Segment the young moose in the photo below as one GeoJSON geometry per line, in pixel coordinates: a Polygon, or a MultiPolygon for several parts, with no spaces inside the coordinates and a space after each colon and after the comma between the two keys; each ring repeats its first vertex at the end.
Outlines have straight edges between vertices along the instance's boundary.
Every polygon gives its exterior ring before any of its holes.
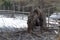
{"type": "Polygon", "coordinates": [[[38,26],[38,29],[41,29],[37,31],[43,32],[41,31],[46,29],[47,28],[43,27],[43,16],[42,18],[43,14],[42,16],[43,12],[38,8],[37,8],[33,11],[32,11],[28,17],[28,22],[27,20],[28,27],[27,31],[28,29],[28,33],[31,33],[35,28],[36,30],[38,26]]]}

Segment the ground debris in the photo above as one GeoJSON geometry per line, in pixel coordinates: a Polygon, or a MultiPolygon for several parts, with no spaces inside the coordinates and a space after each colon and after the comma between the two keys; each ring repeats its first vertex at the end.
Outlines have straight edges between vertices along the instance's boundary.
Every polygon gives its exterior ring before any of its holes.
{"type": "Polygon", "coordinates": [[[55,36],[56,37],[55,33],[54,35],[48,32],[45,32],[39,35],[33,34],[35,33],[31,34],[30,34],[26,32],[21,32],[17,33],[4,33],[0,35],[0,40],[56,40],[55,36]]]}

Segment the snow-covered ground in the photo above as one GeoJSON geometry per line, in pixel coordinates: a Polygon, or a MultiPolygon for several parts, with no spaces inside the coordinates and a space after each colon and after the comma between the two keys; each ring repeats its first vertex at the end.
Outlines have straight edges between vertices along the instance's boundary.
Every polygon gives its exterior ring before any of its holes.
{"type": "Polygon", "coordinates": [[[18,28],[22,28],[20,27],[24,28],[22,27],[27,27],[27,22],[28,21],[19,19],[9,18],[0,18],[0,27],[6,26],[7,27],[11,27],[11,28],[13,27],[18,28]]]}
{"type": "Polygon", "coordinates": [[[9,31],[7,30],[14,31],[15,31],[15,29],[21,30],[19,29],[23,28],[21,29],[27,28],[27,16],[23,14],[19,14],[13,15],[16,17],[14,18],[10,18],[11,15],[7,15],[9,14],[5,15],[0,15],[0,30],[3,31],[7,31],[5,30],[9,31]]]}
{"type": "Polygon", "coordinates": [[[46,16],[46,23],[49,24],[49,27],[58,27],[59,25],[59,23],[55,20],[54,20],[51,18],[48,19],[46,16]]]}
{"type": "MultiPolygon", "coordinates": [[[[27,15],[19,14],[13,16],[15,16],[15,18],[10,18],[11,15],[5,16],[4,15],[0,15],[0,31],[6,32],[5,31],[14,31],[15,32],[17,28],[19,29],[17,31],[20,30],[21,28],[24,29],[27,28],[27,20],[28,18],[27,18],[28,16],[27,15]],[[9,17],[8,16],[9,16],[9,17]]],[[[4,34],[0,34],[0,36],[3,36],[3,37],[0,37],[1,39],[4,40],[4,38],[6,38],[7,39],[8,38],[10,40],[10,39],[13,40],[14,39],[14,40],[55,40],[56,38],[55,37],[56,35],[53,35],[54,34],[54,32],[53,33],[49,33],[49,32],[41,34],[40,37],[37,37],[38,36],[32,35],[32,34],[25,33],[23,32],[23,33],[19,33],[18,35],[17,33],[13,33],[12,32],[10,34],[7,33],[7,34],[4,33],[4,34]],[[5,37],[3,38],[3,37],[5,37]]],[[[57,25],[58,23],[56,22],[56,24],[55,24],[55,20],[52,19],[49,19],[50,21],[49,22],[51,24],[57,25]]],[[[46,21],[48,23],[48,18],[46,18],[46,21]]],[[[57,34],[58,32],[56,33],[57,34]]]]}
{"type": "MultiPolygon", "coordinates": [[[[22,29],[27,28],[27,22],[28,16],[24,14],[14,14],[14,17],[16,18],[10,18],[11,16],[11,14],[0,14],[0,30],[4,30],[2,31],[8,30],[15,31],[15,28],[18,28],[20,31],[21,27],[22,29]]],[[[56,28],[59,24],[58,25],[58,21],[57,23],[56,20],[51,19],[53,18],[49,18],[49,24],[48,23],[48,17],[46,17],[46,23],[48,24],[47,27],[49,25],[49,27],[54,27],[56,28]],[[55,27],[55,26],[56,26],[56,27],[55,27]]]]}
{"type": "Polygon", "coordinates": [[[60,19],[60,12],[56,13],[54,13],[49,17],[54,19],[56,19],[54,20],[60,19]]]}

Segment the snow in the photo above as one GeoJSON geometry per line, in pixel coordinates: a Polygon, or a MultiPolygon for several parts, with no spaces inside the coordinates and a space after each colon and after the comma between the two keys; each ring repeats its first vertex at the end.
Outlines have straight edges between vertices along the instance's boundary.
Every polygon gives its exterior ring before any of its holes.
{"type": "Polygon", "coordinates": [[[54,13],[49,17],[55,19],[60,19],[60,13],[54,13]]]}
{"type": "MultiPolygon", "coordinates": [[[[58,25],[59,25],[58,21],[57,23],[56,20],[51,19],[53,18],[49,18],[49,23],[53,25],[53,24],[58,25]]],[[[46,23],[48,23],[48,18],[46,16],[46,23]]]]}
{"type": "MultiPolygon", "coordinates": [[[[15,18],[10,18],[11,14],[4,14],[0,15],[0,31],[2,27],[3,30],[15,30],[15,28],[18,28],[20,30],[22,27],[23,31],[26,27],[27,29],[27,23],[28,15],[20,14],[14,14],[15,18]]],[[[59,25],[57,24],[59,23],[54,20],[50,18],[49,17],[49,21],[50,27],[55,25],[59,25]]],[[[48,25],[48,17],[46,17],[46,22],[48,25]]]]}
{"type": "MultiPolygon", "coordinates": [[[[7,17],[3,17],[3,16],[0,18],[0,28],[2,28],[4,32],[5,30],[8,30],[8,29],[12,31],[14,30],[15,31],[15,29],[14,28],[19,28],[20,29],[20,28],[27,28],[27,17],[26,16],[22,16],[22,15],[16,16],[16,18],[7,18],[7,17]],[[23,19],[22,18],[23,17],[23,19]]],[[[10,39],[12,40],[14,39],[14,40],[55,40],[55,35],[51,35],[55,33],[49,33],[47,32],[47,33],[44,33],[40,35],[42,37],[38,37],[32,34],[25,33],[23,32],[23,33],[19,33],[19,34],[17,34],[15,33],[15,34],[13,33],[13,35],[11,36],[9,34],[6,35],[5,33],[4,33],[4,37],[6,37],[7,38],[7,35],[9,35],[9,37],[8,37],[10,39]],[[19,36],[15,36],[15,35],[19,35],[19,36]],[[44,36],[45,35],[45,36],[44,36]]],[[[55,31],[57,35],[58,33],[57,31],[55,31]]],[[[48,19],[47,19],[47,22],[48,22],[48,19]]],[[[55,23],[55,22],[52,22],[55,23]]],[[[12,35],[12,32],[11,32],[12,35]]],[[[54,21],[54,20],[53,20],[54,21]]],[[[51,23],[51,22],[50,22],[51,23]]],[[[1,30],[1,29],[0,29],[1,30]]],[[[18,30],[17,30],[18,31],[18,30]]],[[[3,35],[3,34],[2,35],[3,35]]]]}
{"type": "Polygon", "coordinates": [[[27,28],[27,21],[25,20],[14,18],[0,18],[0,28],[7,28],[11,30],[11,29],[16,28],[27,28]]]}

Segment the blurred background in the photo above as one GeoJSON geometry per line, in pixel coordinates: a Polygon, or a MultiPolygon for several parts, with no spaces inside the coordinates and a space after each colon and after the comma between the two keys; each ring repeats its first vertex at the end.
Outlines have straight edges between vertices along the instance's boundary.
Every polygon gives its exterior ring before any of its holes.
{"type": "MultiPolygon", "coordinates": [[[[0,0],[0,34],[4,34],[6,35],[2,35],[5,36],[7,35],[4,33],[8,33],[9,35],[14,32],[23,31],[27,30],[28,25],[27,27],[28,14],[32,11],[37,7],[38,7],[44,11],[44,15],[42,15],[46,18],[45,22],[46,20],[46,25],[50,30],[54,30],[54,31],[57,36],[60,32],[60,0],[0,0]]],[[[8,35],[7,38],[9,38],[8,35]]],[[[3,40],[2,38],[1,40],[3,40]]],[[[6,37],[4,37],[4,38],[5,38],[6,37]]]]}

